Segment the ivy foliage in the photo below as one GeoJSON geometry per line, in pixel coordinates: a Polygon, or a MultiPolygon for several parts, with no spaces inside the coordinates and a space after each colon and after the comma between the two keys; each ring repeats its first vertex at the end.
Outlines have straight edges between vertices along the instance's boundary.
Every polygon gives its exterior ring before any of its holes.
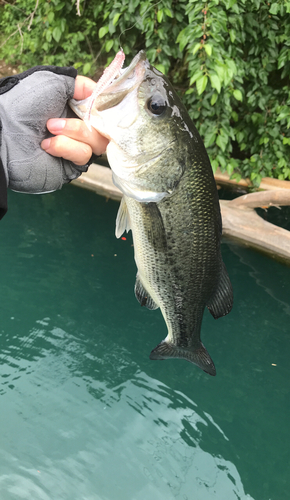
{"type": "Polygon", "coordinates": [[[242,177],[249,177],[257,186],[263,176],[269,176],[281,179],[290,179],[289,153],[290,149],[290,0],[267,1],[251,0],[98,0],[80,2],[80,16],[77,15],[77,5],[71,1],[51,0],[15,0],[0,6],[0,57],[19,66],[23,69],[37,64],[74,65],[82,75],[94,76],[97,69],[109,64],[121,45],[127,57],[126,63],[141,49],[146,49],[148,60],[169,77],[185,104],[204,141],[215,171],[218,166],[238,180],[242,177]]]}

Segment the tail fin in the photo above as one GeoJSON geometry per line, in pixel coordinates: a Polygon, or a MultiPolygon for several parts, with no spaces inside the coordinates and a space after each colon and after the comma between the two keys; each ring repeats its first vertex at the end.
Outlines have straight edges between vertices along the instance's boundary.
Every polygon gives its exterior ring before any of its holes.
{"type": "Polygon", "coordinates": [[[150,359],[155,360],[162,360],[170,358],[175,358],[184,359],[196,365],[210,375],[215,376],[216,374],[216,370],[213,362],[210,356],[201,341],[197,348],[192,349],[179,347],[169,343],[163,340],[156,348],[151,351],[150,355],[150,359]]]}

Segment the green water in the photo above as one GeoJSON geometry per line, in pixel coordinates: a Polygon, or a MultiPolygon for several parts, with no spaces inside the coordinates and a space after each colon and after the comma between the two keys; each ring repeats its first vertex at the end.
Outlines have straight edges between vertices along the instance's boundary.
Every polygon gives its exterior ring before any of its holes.
{"type": "Polygon", "coordinates": [[[115,240],[114,225],[118,204],[76,187],[68,186],[63,191],[43,196],[32,196],[10,193],[10,211],[1,222],[0,337],[0,500],[7,500],[252,500],[289,500],[290,483],[289,382],[290,269],[255,252],[223,241],[223,255],[234,287],[235,305],[230,315],[216,321],[206,311],[202,329],[202,338],[216,364],[217,377],[211,377],[185,361],[173,360],[161,362],[148,360],[149,353],[167,334],[161,313],[140,307],[133,294],[135,270],[131,237],[126,240],[115,240]]]}

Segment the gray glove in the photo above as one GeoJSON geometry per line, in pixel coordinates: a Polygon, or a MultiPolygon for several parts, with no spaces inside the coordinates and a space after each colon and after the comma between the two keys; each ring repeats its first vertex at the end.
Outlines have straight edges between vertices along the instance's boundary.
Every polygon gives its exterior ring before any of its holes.
{"type": "Polygon", "coordinates": [[[73,68],[62,68],[51,66],[39,66],[18,75],[0,80],[0,164],[2,160],[7,182],[7,187],[17,191],[31,193],[42,193],[60,189],[62,185],[78,177],[82,172],[87,170],[88,165],[79,166],[62,158],[53,157],[40,148],[40,143],[44,139],[51,136],[46,127],[46,123],[49,118],[55,118],[75,116],[67,105],[67,101],[73,97],[75,82],[77,71],[73,68]]]}

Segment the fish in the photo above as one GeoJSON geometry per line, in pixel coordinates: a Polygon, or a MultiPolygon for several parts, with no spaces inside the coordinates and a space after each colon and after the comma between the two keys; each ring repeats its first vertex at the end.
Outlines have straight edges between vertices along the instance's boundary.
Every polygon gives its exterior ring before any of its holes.
{"type": "Polygon", "coordinates": [[[205,307],[215,319],[230,313],[233,303],[233,291],[230,279],[221,255],[222,224],[217,190],[210,161],[202,140],[192,120],[167,77],[149,63],[145,51],[140,51],[127,68],[120,69],[115,79],[111,79],[92,104],[89,99],[69,102],[73,110],[81,119],[85,118],[90,103],[90,124],[109,140],[107,156],[112,172],[113,182],[123,193],[116,221],[116,235],[119,239],[125,231],[132,231],[135,261],[137,268],[135,295],[141,305],[151,310],[160,308],[168,330],[167,335],[151,352],[150,359],[155,360],[178,358],[191,362],[212,376],[216,376],[216,369],[213,361],[201,340],[201,327],[205,307]]]}

